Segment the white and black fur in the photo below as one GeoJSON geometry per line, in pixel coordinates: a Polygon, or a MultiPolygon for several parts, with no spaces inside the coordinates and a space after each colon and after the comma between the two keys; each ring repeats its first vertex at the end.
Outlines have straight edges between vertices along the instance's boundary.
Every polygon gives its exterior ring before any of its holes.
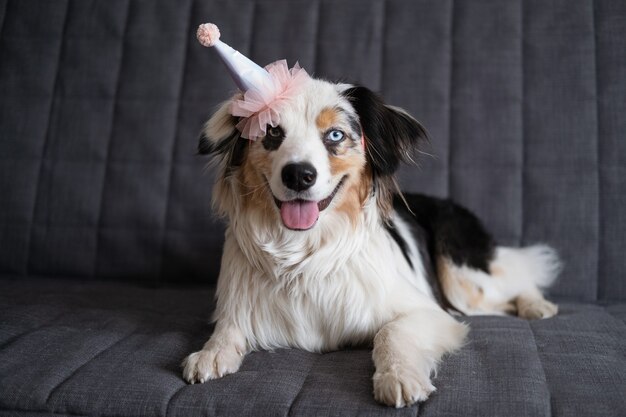
{"type": "Polygon", "coordinates": [[[427,140],[425,131],[418,122],[401,109],[385,105],[379,97],[366,88],[313,79],[281,114],[281,123],[255,143],[241,138],[235,127],[238,120],[229,114],[229,99],[208,122],[200,141],[199,152],[214,155],[220,166],[213,194],[216,211],[228,221],[217,295],[215,332],[201,350],[192,354],[184,361],[184,377],[190,384],[218,378],[237,371],[246,352],[291,347],[314,352],[330,351],[353,345],[372,343],[375,372],[373,379],[374,398],[383,403],[401,408],[425,399],[436,389],[430,379],[443,355],[461,348],[469,328],[455,319],[449,311],[465,314],[515,314],[528,319],[545,318],[556,314],[557,307],[543,298],[541,290],[551,284],[559,270],[559,259],[551,248],[542,245],[523,248],[499,247],[472,213],[450,201],[419,195],[400,195],[393,175],[401,162],[410,161],[415,150],[427,140]],[[292,230],[285,226],[280,209],[288,201],[318,201],[319,218],[308,230],[292,230]],[[307,189],[287,185],[284,168],[290,164],[305,164],[316,172],[307,189]],[[328,139],[340,137],[343,133],[341,143],[328,139]]]}

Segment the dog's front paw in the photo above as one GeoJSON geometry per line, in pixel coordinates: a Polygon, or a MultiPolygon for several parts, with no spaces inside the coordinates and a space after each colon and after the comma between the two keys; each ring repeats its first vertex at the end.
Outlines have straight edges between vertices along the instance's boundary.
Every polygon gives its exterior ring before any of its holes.
{"type": "Polygon", "coordinates": [[[243,358],[243,354],[239,352],[235,346],[225,346],[219,348],[203,349],[188,356],[183,363],[183,376],[186,381],[192,384],[197,382],[202,383],[209,380],[219,378],[235,372],[239,369],[243,358]]]}
{"type": "Polygon", "coordinates": [[[411,405],[417,402],[425,401],[431,393],[437,390],[432,384],[428,376],[421,375],[417,372],[406,369],[390,369],[381,372],[377,371],[373,376],[374,394],[376,400],[387,405],[398,408],[411,405]]]}

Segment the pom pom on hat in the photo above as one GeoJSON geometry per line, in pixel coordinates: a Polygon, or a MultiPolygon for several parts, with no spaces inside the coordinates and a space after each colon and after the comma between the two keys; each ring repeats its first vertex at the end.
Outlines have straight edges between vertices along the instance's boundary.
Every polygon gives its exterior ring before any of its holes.
{"type": "Polygon", "coordinates": [[[219,29],[215,24],[209,23],[199,25],[197,32],[198,41],[204,46],[212,48],[226,66],[231,76],[240,90],[244,93],[252,88],[269,83],[267,71],[239,52],[220,40],[220,33],[219,29]]]}
{"type": "Polygon", "coordinates": [[[197,32],[197,38],[200,43],[201,44],[206,47],[213,47],[220,38],[220,33],[219,28],[214,24],[210,23],[206,23],[199,26],[197,32]]]}

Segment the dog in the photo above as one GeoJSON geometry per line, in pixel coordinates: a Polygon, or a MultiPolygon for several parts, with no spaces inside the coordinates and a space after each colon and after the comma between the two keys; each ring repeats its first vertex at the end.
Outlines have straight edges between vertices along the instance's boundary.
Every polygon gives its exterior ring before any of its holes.
{"type": "Polygon", "coordinates": [[[229,112],[231,102],[242,97],[240,93],[224,103],[208,121],[200,138],[199,153],[212,155],[219,168],[213,191],[214,210],[228,222],[217,289],[214,332],[202,349],[185,358],[183,376],[190,383],[201,383],[236,372],[247,352],[293,347],[312,352],[327,352],[354,345],[373,344],[373,395],[378,402],[399,408],[426,400],[435,389],[430,379],[442,357],[463,347],[469,328],[453,315],[514,314],[527,319],[549,318],[557,313],[557,306],[545,299],[541,292],[555,280],[561,265],[555,250],[545,245],[517,248],[498,246],[473,213],[451,201],[422,195],[401,194],[394,176],[401,162],[410,162],[428,139],[425,128],[404,110],[385,104],[381,97],[366,87],[311,79],[280,113],[280,125],[268,125],[265,136],[254,141],[243,139],[236,127],[240,120],[229,112]]]}

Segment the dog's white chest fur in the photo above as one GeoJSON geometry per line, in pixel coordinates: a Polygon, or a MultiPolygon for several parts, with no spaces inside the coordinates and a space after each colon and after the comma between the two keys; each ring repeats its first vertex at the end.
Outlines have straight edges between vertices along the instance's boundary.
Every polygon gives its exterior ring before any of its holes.
{"type": "MultiPolygon", "coordinates": [[[[415,268],[411,269],[397,246],[379,226],[353,228],[338,217],[326,230],[322,230],[314,236],[295,233],[276,234],[276,229],[265,229],[255,222],[256,227],[233,225],[227,230],[224,260],[233,262],[229,276],[219,280],[218,295],[222,300],[239,300],[237,305],[226,305],[216,315],[226,314],[237,318],[239,326],[255,337],[250,341],[253,348],[268,349],[290,346],[313,351],[334,350],[346,345],[370,342],[381,325],[408,308],[414,308],[418,298],[431,298],[418,256],[412,256],[415,268]]],[[[410,251],[415,254],[416,250],[413,246],[410,251]]],[[[409,230],[399,230],[403,234],[409,230]]]]}

